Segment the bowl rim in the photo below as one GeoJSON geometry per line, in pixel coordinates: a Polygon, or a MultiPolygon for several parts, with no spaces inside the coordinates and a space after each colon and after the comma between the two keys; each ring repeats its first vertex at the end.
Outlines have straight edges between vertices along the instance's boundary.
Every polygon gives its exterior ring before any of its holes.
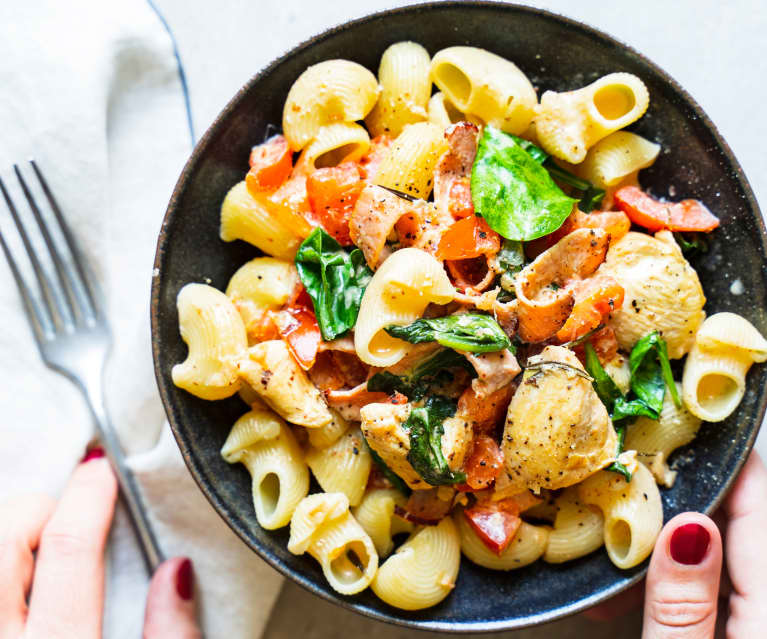
{"type": "MultiPolygon", "coordinates": [[[[616,37],[578,20],[554,11],[516,3],[493,0],[431,0],[377,11],[332,26],[306,39],[273,59],[250,78],[225,105],[197,142],[184,166],[171,195],[158,236],[151,289],[150,313],[153,363],[158,389],[169,424],[185,463],[195,482],[218,514],[243,542],[272,567],[307,590],[330,602],[375,620],[412,629],[456,633],[484,633],[520,629],[554,621],[578,613],[610,598],[638,583],[646,575],[647,566],[625,581],[559,608],[514,619],[471,622],[436,621],[403,617],[393,608],[387,613],[361,606],[354,600],[321,588],[299,571],[283,564],[258,545],[250,542],[247,529],[235,523],[235,514],[226,502],[204,482],[194,460],[192,451],[185,442],[170,406],[170,390],[160,358],[160,345],[154,337],[159,331],[159,313],[162,263],[167,241],[167,229],[176,212],[182,193],[210,143],[226,125],[227,121],[257,82],[286,60],[349,28],[393,15],[423,12],[447,7],[471,10],[490,8],[537,15],[580,31],[606,45],[617,47],[636,57],[647,66],[682,99],[709,131],[733,170],[733,177],[739,184],[745,196],[747,208],[755,214],[763,258],[767,263],[767,232],[762,214],[750,184],[739,162],[713,122],[694,98],[667,72],[643,54],[616,37]]],[[[743,454],[736,460],[733,471],[726,479],[706,510],[707,516],[716,510],[739,474],[751,451],[767,411],[767,391],[757,401],[757,422],[746,440],[743,454]]]]}

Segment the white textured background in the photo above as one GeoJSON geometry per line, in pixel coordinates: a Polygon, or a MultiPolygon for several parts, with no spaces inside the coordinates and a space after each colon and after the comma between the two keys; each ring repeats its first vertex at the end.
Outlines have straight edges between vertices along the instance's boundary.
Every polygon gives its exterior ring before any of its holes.
{"type": "MultiPolygon", "coordinates": [[[[618,0],[614,2],[551,0],[525,3],[568,15],[601,29],[630,44],[666,70],[690,92],[716,124],[741,163],[763,207],[767,207],[767,118],[763,117],[767,95],[767,4],[758,0],[644,0],[640,3],[618,0]]],[[[261,67],[296,44],[330,26],[367,13],[407,3],[372,0],[154,0],[175,34],[188,79],[196,131],[199,135],[241,85],[261,67]]],[[[300,633],[307,639],[339,636],[402,637],[416,634],[351,615],[289,585],[282,594],[266,634],[271,639],[300,633]]],[[[638,637],[638,617],[634,616],[605,626],[576,619],[513,635],[515,639],[525,637],[638,637]]],[[[767,434],[762,434],[757,447],[767,457],[767,434]]]]}

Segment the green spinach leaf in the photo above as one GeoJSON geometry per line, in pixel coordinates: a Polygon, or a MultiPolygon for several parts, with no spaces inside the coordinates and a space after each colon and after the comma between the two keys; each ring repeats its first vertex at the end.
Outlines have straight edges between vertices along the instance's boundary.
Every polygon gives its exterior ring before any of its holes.
{"type": "Polygon", "coordinates": [[[630,357],[631,383],[632,391],[648,405],[659,413],[662,407],[665,387],[668,387],[676,407],[682,407],[671,369],[665,341],[660,335],[658,331],[654,331],[638,341],[632,350],[630,357]]]}
{"type": "Polygon", "coordinates": [[[401,339],[411,343],[418,343],[435,341],[446,347],[472,352],[493,352],[508,348],[511,344],[510,340],[494,318],[488,315],[473,313],[461,314],[429,319],[420,319],[407,326],[389,325],[384,330],[393,337],[401,339]]]}
{"type": "Polygon", "coordinates": [[[507,239],[522,241],[532,240],[552,232],[560,227],[572,210],[574,199],[565,195],[538,161],[511,136],[491,126],[486,126],[480,139],[471,177],[471,191],[475,211],[485,219],[491,228],[507,239]]]}
{"type": "Polygon", "coordinates": [[[313,302],[315,313],[323,339],[329,341],[341,336],[353,327],[356,321],[363,293],[372,277],[372,272],[368,267],[361,251],[356,248],[350,252],[345,251],[336,240],[320,228],[316,228],[302,243],[296,254],[295,261],[299,276],[313,302]]]}
{"type": "MultiPolygon", "coordinates": [[[[627,482],[630,482],[632,478],[632,474],[626,465],[616,460],[608,466],[605,470],[621,474],[627,482]]],[[[627,424],[623,423],[615,428],[618,440],[616,457],[623,452],[627,424]]]]}
{"type": "Polygon", "coordinates": [[[399,392],[408,397],[409,401],[418,401],[434,388],[448,383],[454,379],[450,369],[462,368],[476,377],[476,373],[468,360],[462,355],[451,349],[443,349],[432,357],[420,362],[405,375],[399,376],[387,371],[382,371],[372,376],[367,382],[367,391],[392,393],[399,392]]]}
{"type": "Polygon", "coordinates": [[[705,234],[694,232],[690,233],[676,232],[673,234],[676,241],[679,245],[684,255],[688,257],[700,253],[704,253],[708,251],[708,240],[705,234]]]}
{"type": "Polygon", "coordinates": [[[465,476],[463,472],[450,470],[441,448],[441,439],[444,432],[443,421],[454,415],[456,410],[456,405],[452,400],[436,395],[427,398],[422,407],[414,407],[403,427],[409,432],[410,448],[407,459],[422,479],[431,485],[446,485],[465,482],[465,476]]]}

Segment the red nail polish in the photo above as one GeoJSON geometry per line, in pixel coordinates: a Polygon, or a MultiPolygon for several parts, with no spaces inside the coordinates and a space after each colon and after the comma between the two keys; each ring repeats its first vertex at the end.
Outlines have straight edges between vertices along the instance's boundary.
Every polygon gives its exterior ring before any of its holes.
{"type": "Polygon", "coordinates": [[[687,565],[694,565],[702,562],[706,554],[710,544],[710,534],[706,528],[696,523],[689,523],[679,527],[673,532],[670,542],[670,553],[672,557],[676,562],[687,565]]]}
{"type": "Polygon", "coordinates": [[[176,576],[176,589],[179,596],[183,600],[188,601],[192,598],[194,586],[194,576],[192,564],[190,559],[186,558],[179,564],[176,576]]]}
{"type": "Polygon", "coordinates": [[[105,456],[105,452],[103,448],[98,446],[87,451],[83,458],[82,457],[81,463],[85,463],[93,459],[101,458],[105,456]]]}

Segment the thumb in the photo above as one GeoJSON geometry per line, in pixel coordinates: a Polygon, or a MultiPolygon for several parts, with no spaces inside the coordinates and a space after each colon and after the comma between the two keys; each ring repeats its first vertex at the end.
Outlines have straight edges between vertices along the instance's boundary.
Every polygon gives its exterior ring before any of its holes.
{"type": "Polygon", "coordinates": [[[713,639],[714,635],[722,557],[722,543],[719,531],[711,519],[699,513],[684,513],[675,517],[665,525],[656,542],[647,577],[642,639],[713,639]]]}
{"type": "Polygon", "coordinates": [[[176,557],[161,564],[152,577],[147,598],[143,635],[143,639],[164,639],[170,637],[177,639],[200,639],[202,635],[195,617],[194,586],[194,577],[191,559],[180,557],[176,557]]]}

